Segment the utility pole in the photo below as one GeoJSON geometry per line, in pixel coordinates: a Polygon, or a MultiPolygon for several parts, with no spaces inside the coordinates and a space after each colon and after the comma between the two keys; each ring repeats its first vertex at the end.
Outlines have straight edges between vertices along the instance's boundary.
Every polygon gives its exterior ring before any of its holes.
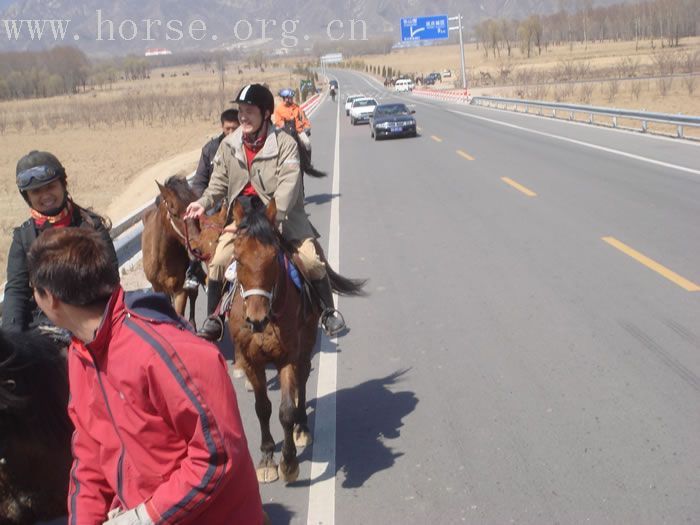
{"type": "Polygon", "coordinates": [[[461,64],[462,88],[466,91],[468,88],[466,73],[465,60],[464,46],[463,35],[463,18],[461,14],[459,14],[455,17],[451,17],[447,19],[450,21],[458,21],[458,25],[455,27],[448,27],[449,31],[455,30],[459,30],[459,38],[460,48],[461,64]]]}

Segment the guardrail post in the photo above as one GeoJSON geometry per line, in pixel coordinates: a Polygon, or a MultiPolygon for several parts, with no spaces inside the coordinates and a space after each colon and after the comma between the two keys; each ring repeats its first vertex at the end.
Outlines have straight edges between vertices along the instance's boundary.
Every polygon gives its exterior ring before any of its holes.
{"type": "Polygon", "coordinates": [[[553,108],[552,113],[552,118],[556,118],[556,108],[553,108]]]}
{"type": "Polygon", "coordinates": [[[617,116],[613,116],[613,127],[616,128],[618,127],[617,116]]]}
{"type": "Polygon", "coordinates": [[[574,111],[570,111],[569,120],[572,121],[574,120],[574,111]]]}
{"type": "Polygon", "coordinates": [[[594,122],[594,116],[592,112],[591,112],[589,116],[589,124],[593,124],[594,122]]]}
{"type": "Polygon", "coordinates": [[[678,125],[677,128],[677,134],[678,138],[684,138],[684,132],[683,127],[682,125],[678,125]]]}
{"type": "Polygon", "coordinates": [[[642,132],[646,133],[648,129],[648,123],[646,120],[642,120],[642,132]]]}

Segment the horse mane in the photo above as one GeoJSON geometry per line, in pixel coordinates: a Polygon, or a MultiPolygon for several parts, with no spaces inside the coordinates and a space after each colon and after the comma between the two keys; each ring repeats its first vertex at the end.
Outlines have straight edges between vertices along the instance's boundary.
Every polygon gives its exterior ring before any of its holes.
{"type": "Polygon", "coordinates": [[[267,218],[265,214],[266,208],[258,196],[249,199],[239,198],[239,201],[244,208],[245,214],[243,219],[237,226],[238,230],[246,236],[254,239],[260,242],[264,245],[273,246],[279,246],[280,242],[280,235],[276,229],[267,218]]]}
{"type": "Polygon", "coordinates": [[[172,175],[165,181],[164,186],[175,193],[179,200],[188,204],[192,202],[197,198],[194,192],[189,185],[185,177],[178,175],[172,175]]]}
{"type": "Polygon", "coordinates": [[[67,415],[68,393],[68,380],[65,360],[57,346],[46,337],[30,332],[25,332],[14,338],[15,332],[0,332],[0,434],[9,434],[22,428],[41,439],[61,443],[61,436],[70,436],[72,427],[67,415]]]}

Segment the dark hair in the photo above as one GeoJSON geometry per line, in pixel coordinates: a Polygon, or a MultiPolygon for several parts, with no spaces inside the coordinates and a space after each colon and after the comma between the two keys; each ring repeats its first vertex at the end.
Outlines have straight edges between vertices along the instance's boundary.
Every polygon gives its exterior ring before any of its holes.
{"type": "Polygon", "coordinates": [[[223,125],[224,122],[234,122],[239,123],[238,114],[238,109],[228,109],[221,113],[221,124],[223,125]]]}
{"type": "Polygon", "coordinates": [[[112,262],[109,249],[101,234],[90,228],[69,228],[52,228],[43,232],[33,243],[28,256],[29,277],[32,285],[41,296],[45,295],[47,291],[66,304],[77,306],[91,306],[106,302],[120,282],[119,272],[112,262]]]}

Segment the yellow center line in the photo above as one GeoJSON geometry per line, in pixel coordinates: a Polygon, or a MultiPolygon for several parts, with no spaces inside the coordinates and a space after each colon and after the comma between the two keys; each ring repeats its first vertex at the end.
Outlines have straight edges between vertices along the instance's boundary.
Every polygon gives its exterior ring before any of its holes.
{"type": "Polygon", "coordinates": [[[470,155],[462,150],[457,150],[456,153],[462,157],[470,161],[474,161],[476,159],[470,155]]]}
{"type": "Polygon", "coordinates": [[[431,137],[434,141],[438,142],[442,142],[443,140],[443,139],[437,136],[433,135],[431,137]]]}
{"type": "Polygon", "coordinates": [[[507,184],[520,191],[529,197],[533,197],[537,195],[536,193],[507,177],[503,177],[500,179],[507,184]]]}
{"type": "Polygon", "coordinates": [[[688,291],[692,292],[696,291],[700,291],[700,286],[682,277],[676,273],[633,249],[623,243],[612,237],[602,237],[602,240],[654,271],[688,291]]]}

